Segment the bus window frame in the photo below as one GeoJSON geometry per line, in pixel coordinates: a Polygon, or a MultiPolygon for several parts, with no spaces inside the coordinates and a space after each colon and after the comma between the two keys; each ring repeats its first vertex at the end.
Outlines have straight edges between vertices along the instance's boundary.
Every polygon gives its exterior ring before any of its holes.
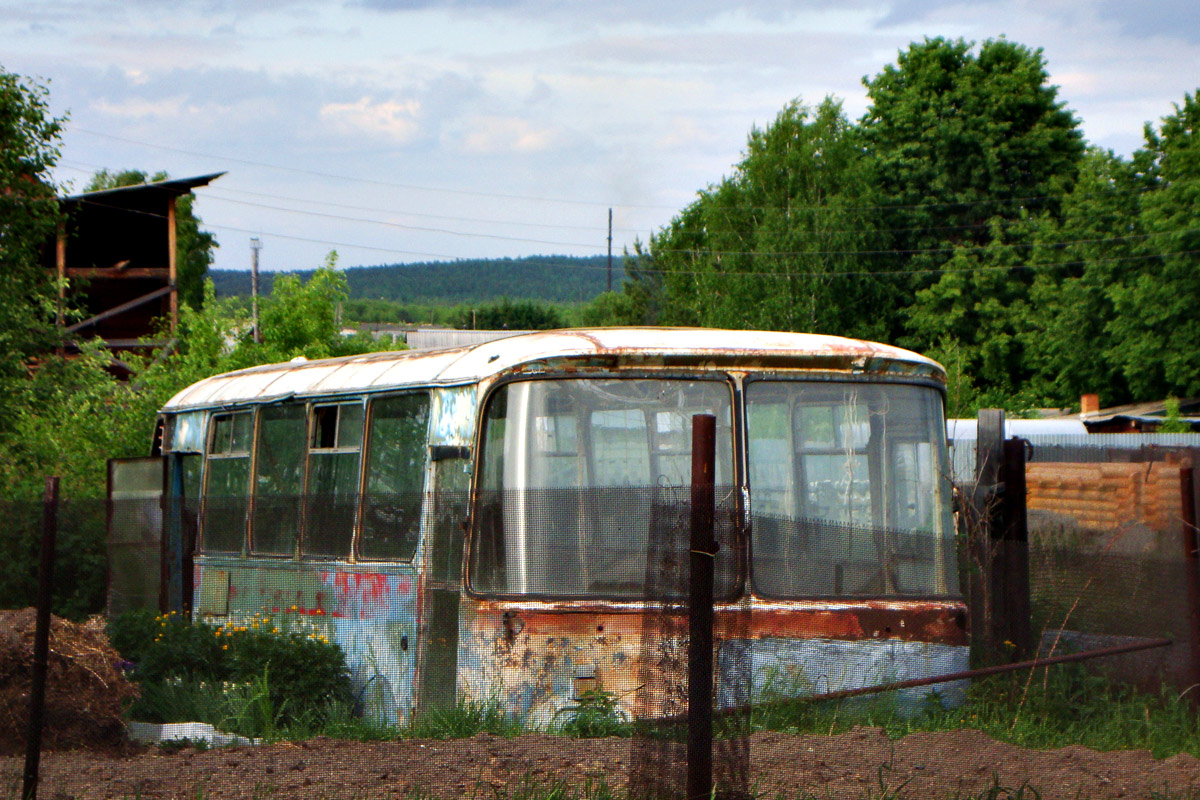
{"type": "Polygon", "coordinates": [[[433,409],[433,393],[437,386],[417,386],[384,393],[364,395],[365,402],[363,440],[360,458],[359,489],[352,549],[352,561],[368,564],[414,564],[421,550],[426,530],[426,517],[429,512],[430,497],[431,434],[434,422],[433,409]],[[424,440],[421,448],[423,455],[421,490],[421,506],[419,512],[416,545],[408,559],[366,557],[361,554],[361,538],[365,499],[367,494],[368,466],[375,439],[371,434],[376,402],[401,397],[423,395],[426,401],[426,420],[424,440]]]}
{"type": "Polygon", "coordinates": [[[323,562],[342,561],[354,563],[362,502],[363,478],[365,470],[365,439],[368,429],[367,417],[371,396],[365,393],[357,395],[327,398],[308,398],[305,402],[305,436],[303,452],[303,473],[301,483],[301,497],[300,528],[297,539],[297,559],[323,562]],[[312,500],[310,489],[312,477],[311,463],[314,451],[320,455],[337,455],[357,452],[359,457],[354,496],[354,508],[350,523],[349,546],[346,552],[341,554],[310,553],[306,548],[309,537],[310,520],[309,505],[312,500]],[[336,443],[342,428],[342,416],[341,407],[358,405],[362,410],[359,444],[357,448],[338,447],[336,443]],[[334,436],[335,446],[327,448],[313,446],[317,428],[317,409],[338,407],[334,436]]]}
{"type": "Polygon", "coordinates": [[[197,552],[207,556],[231,557],[236,556],[245,557],[249,552],[249,533],[253,496],[253,483],[255,464],[258,421],[258,408],[254,406],[234,406],[211,410],[206,416],[205,423],[200,521],[200,526],[197,537],[197,552]],[[248,463],[247,487],[245,496],[246,504],[238,550],[209,550],[206,546],[210,495],[209,488],[211,473],[209,466],[211,459],[225,460],[234,458],[233,452],[214,456],[213,449],[213,439],[216,433],[216,418],[223,416],[231,417],[244,413],[251,415],[250,436],[250,445],[246,455],[248,463]]]}
{"type": "Polygon", "coordinates": [[[523,382],[573,380],[677,380],[723,384],[729,392],[730,430],[730,485],[734,490],[734,516],[732,536],[735,549],[734,575],[728,595],[715,598],[718,603],[737,602],[748,596],[749,582],[748,519],[743,490],[746,484],[740,436],[744,431],[741,411],[743,369],[685,369],[673,367],[658,369],[641,367],[625,370],[608,367],[593,372],[564,372],[550,371],[499,377],[486,386],[479,403],[474,441],[468,528],[464,549],[462,589],[464,596],[475,601],[495,601],[519,604],[529,602],[562,602],[580,605],[594,604],[636,606],[684,603],[687,597],[666,597],[654,598],[608,595],[568,596],[544,593],[505,593],[480,591],[473,586],[473,556],[476,538],[479,534],[479,505],[485,458],[484,445],[487,410],[498,391],[511,384],[523,382]]]}
{"type": "MultiPolygon", "coordinates": [[[[741,421],[744,428],[745,489],[750,499],[745,513],[748,536],[747,563],[748,582],[752,596],[773,602],[877,602],[961,601],[964,595],[962,586],[955,592],[944,594],[935,593],[850,595],[840,594],[817,594],[798,596],[767,594],[755,581],[753,571],[753,554],[754,542],[753,519],[754,490],[750,482],[750,443],[748,390],[754,382],[789,382],[910,386],[936,390],[942,404],[942,423],[940,429],[945,443],[945,412],[947,400],[947,387],[938,381],[920,376],[866,373],[834,373],[819,371],[807,372],[800,370],[794,371],[749,371],[741,381],[743,406],[741,421]]],[[[952,524],[946,535],[937,537],[938,547],[945,548],[948,544],[949,556],[944,559],[952,566],[957,563],[954,528],[952,524]]],[[[801,456],[798,448],[791,448],[791,472],[795,480],[803,474],[795,461],[801,456]]],[[[948,507],[952,502],[952,486],[944,502],[948,507]]],[[[791,427],[794,405],[789,405],[788,420],[791,427]]],[[[946,459],[945,467],[949,469],[949,452],[943,448],[946,459]]]]}

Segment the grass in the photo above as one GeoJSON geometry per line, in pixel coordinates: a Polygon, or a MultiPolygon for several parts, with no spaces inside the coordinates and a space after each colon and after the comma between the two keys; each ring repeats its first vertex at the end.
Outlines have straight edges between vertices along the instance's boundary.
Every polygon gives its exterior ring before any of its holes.
{"type": "Polygon", "coordinates": [[[838,703],[801,703],[752,716],[753,729],[824,735],[842,732],[861,725],[878,726],[894,739],[917,731],[978,729],[994,739],[1030,749],[1050,749],[1079,744],[1096,750],[1147,749],[1158,759],[1185,752],[1200,758],[1200,720],[1193,705],[1169,692],[1149,695],[1090,672],[1076,664],[975,680],[969,691],[967,704],[955,709],[944,709],[933,694],[921,713],[904,717],[886,697],[838,703]]]}
{"type": "MultiPolygon", "coordinates": [[[[759,711],[717,727],[716,736],[739,736],[748,731],[767,730],[810,735],[833,735],[860,726],[880,727],[893,739],[919,731],[979,730],[995,739],[1025,748],[1050,749],[1079,744],[1096,750],[1146,749],[1159,759],[1184,752],[1200,758],[1200,717],[1190,703],[1165,691],[1157,696],[1142,693],[1073,664],[974,681],[961,708],[945,709],[934,692],[918,714],[902,714],[889,696],[831,702],[798,702],[759,711]]],[[[451,708],[419,715],[406,727],[358,717],[350,703],[334,703],[287,718],[271,705],[265,683],[223,690],[218,687],[193,686],[165,687],[163,697],[142,698],[158,704],[181,703],[198,719],[234,733],[265,738],[269,741],[306,739],[321,736],[361,741],[392,741],[405,738],[456,739],[486,733],[507,738],[540,731],[578,737],[656,735],[656,730],[625,720],[614,702],[602,696],[585,700],[560,718],[550,731],[534,728],[504,710],[500,701],[462,702],[451,708]]],[[[681,731],[657,731],[657,735],[675,738],[681,731]]]]}

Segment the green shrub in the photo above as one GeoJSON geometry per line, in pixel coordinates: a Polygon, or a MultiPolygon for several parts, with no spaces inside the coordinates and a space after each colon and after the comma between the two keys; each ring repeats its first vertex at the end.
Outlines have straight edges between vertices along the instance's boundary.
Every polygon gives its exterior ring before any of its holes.
{"type": "Polygon", "coordinates": [[[108,624],[109,639],[124,658],[133,663],[132,676],[142,687],[142,697],[131,710],[132,716],[144,716],[153,721],[205,721],[251,735],[268,735],[274,728],[302,719],[309,723],[324,716],[329,708],[351,701],[349,677],[342,649],[318,633],[281,629],[269,618],[257,617],[243,625],[214,626],[194,622],[179,614],[156,615],[151,612],[133,611],[114,617],[108,624]]]}

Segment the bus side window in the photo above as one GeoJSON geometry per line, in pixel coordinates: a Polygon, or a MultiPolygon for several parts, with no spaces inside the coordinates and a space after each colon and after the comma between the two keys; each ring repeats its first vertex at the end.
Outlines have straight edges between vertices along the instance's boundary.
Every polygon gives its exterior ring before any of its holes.
{"type": "Polygon", "coordinates": [[[365,486],[358,552],[362,558],[410,561],[415,553],[419,536],[426,465],[429,407],[429,395],[420,392],[372,401],[367,444],[365,486]]]}
{"type": "Polygon", "coordinates": [[[299,523],[304,461],[305,427],[305,405],[293,403],[263,408],[260,412],[259,427],[256,449],[251,537],[253,553],[287,556],[294,555],[299,523]]]}
{"type": "Polygon", "coordinates": [[[348,558],[353,534],[359,484],[360,456],[363,433],[363,404],[357,402],[332,405],[320,405],[312,407],[312,421],[307,462],[308,470],[302,551],[309,555],[348,558]]]}
{"type": "Polygon", "coordinates": [[[252,412],[213,415],[206,458],[206,481],[204,502],[203,529],[201,536],[202,548],[209,552],[241,552],[245,534],[246,519],[249,503],[250,452],[253,427],[252,412]]]}

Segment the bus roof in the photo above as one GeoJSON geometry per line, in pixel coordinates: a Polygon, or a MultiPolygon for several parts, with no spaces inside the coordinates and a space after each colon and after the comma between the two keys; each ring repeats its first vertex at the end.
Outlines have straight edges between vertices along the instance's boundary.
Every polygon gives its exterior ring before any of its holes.
{"type": "Polygon", "coordinates": [[[461,385],[508,373],[532,373],[564,367],[582,369],[589,367],[697,365],[716,368],[807,369],[919,376],[944,381],[943,367],[926,357],[897,347],[840,337],[800,333],[647,327],[558,330],[525,334],[464,347],[433,351],[394,351],[309,361],[301,359],[236,371],[204,379],[179,392],[162,409],[167,412],[250,403],[268,403],[291,397],[351,395],[414,386],[461,385]]]}

